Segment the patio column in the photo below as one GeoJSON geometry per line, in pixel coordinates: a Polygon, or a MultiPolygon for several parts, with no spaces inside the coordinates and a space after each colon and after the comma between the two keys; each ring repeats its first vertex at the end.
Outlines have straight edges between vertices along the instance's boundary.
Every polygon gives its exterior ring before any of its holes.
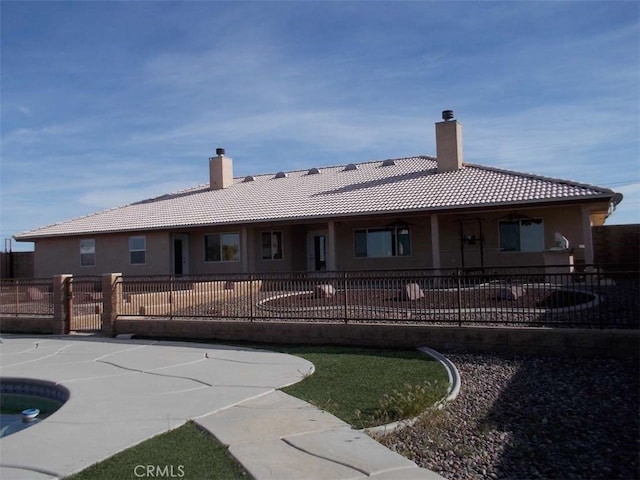
{"type": "MultiPolygon", "coordinates": [[[[441,266],[440,261],[440,253],[439,230],[439,223],[437,215],[431,215],[431,238],[432,260],[432,267],[437,270],[439,270],[441,266]]],[[[436,270],[436,275],[439,274],[436,270]]]]}
{"type": "MultiPolygon", "coordinates": [[[[582,232],[583,242],[585,250],[584,252],[586,265],[592,265],[594,262],[593,241],[592,238],[592,228],[591,213],[589,209],[586,205],[582,205],[581,209],[582,213],[582,232]]],[[[590,270],[590,267],[587,268],[590,270]]]]}
{"type": "Polygon", "coordinates": [[[327,263],[326,267],[328,271],[333,271],[337,270],[336,248],[335,233],[335,224],[333,221],[329,221],[328,224],[327,252],[327,263]]]}
{"type": "Polygon", "coordinates": [[[249,273],[249,255],[248,244],[249,246],[248,237],[248,229],[244,226],[241,230],[241,265],[243,273],[249,273]]]}

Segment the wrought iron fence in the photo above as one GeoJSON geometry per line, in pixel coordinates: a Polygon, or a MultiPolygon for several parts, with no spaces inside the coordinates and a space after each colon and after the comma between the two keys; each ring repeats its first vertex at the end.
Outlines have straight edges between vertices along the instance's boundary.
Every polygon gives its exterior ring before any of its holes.
{"type": "Polygon", "coordinates": [[[639,273],[593,267],[581,272],[568,272],[567,266],[541,267],[427,270],[252,274],[169,277],[121,277],[122,297],[119,314],[134,317],[159,317],[173,319],[243,320],[254,321],[395,322],[440,325],[464,325],[558,327],[640,328],[639,273]]]}
{"type": "Polygon", "coordinates": [[[67,291],[71,298],[71,302],[67,306],[71,311],[71,315],[69,321],[69,329],[75,331],[96,331],[101,329],[101,312],[103,308],[102,281],[100,277],[73,277],[70,279],[71,285],[67,291]]]}
{"type": "Polygon", "coordinates": [[[4,315],[53,315],[54,311],[53,290],[53,284],[52,279],[4,279],[0,281],[0,312],[4,315]]]}

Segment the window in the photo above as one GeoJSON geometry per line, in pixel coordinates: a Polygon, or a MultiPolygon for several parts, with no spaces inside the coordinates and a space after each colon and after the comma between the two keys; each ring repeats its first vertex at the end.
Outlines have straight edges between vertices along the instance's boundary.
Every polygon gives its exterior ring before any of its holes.
{"type": "Polygon", "coordinates": [[[235,262],[240,261],[240,237],[239,233],[221,233],[219,234],[215,234],[205,235],[204,239],[205,249],[205,262],[235,262]]]}
{"type": "Polygon", "coordinates": [[[95,266],[95,239],[81,239],[80,242],[80,262],[81,266],[95,266]]]}
{"type": "Polygon", "coordinates": [[[354,235],[355,243],[355,257],[382,257],[409,256],[411,252],[410,232],[408,227],[395,227],[391,228],[369,229],[356,230],[354,235]]]}
{"type": "Polygon", "coordinates": [[[261,237],[261,242],[262,260],[279,260],[283,259],[282,236],[282,232],[275,231],[271,232],[262,232],[261,237]]]}
{"type": "Polygon", "coordinates": [[[130,264],[134,265],[139,264],[146,264],[146,237],[142,236],[135,236],[129,238],[129,244],[130,264]]]}
{"type": "Polygon", "coordinates": [[[523,219],[514,221],[502,221],[499,223],[500,243],[500,250],[503,252],[540,252],[544,250],[544,229],[542,219],[523,219]]]}

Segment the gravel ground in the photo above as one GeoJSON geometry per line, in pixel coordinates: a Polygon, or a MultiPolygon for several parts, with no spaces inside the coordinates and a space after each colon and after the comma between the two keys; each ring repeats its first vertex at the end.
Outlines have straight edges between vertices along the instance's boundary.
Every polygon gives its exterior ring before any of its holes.
{"type": "Polygon", "coordinates": [[[638,363],[630,361],[476,355],[449,353],[448,357],[459,368],[461,380],[461,394],[442,411],[428,414],[416,424],[381,438],[382,443],[411,459],[419,465],[435,471],[450,480],[475,479],[640,479],[640,375],[638,363]]]}
{"type": "MultiPolygon", "coordinates": [[[[259,291],[250,297],[239,297],[228,300],[194,305],[179,309],[174,313],[175,317],[213,319],[227,318],[238,319],[253,317],[257,321],[300,321],[311,322],[318,321],[342,323],[346,314],[349,322],[393,322],[422,325],[456,325],[459,320],[468,325],[513,326],[575,327],[638,328],[640,324],[640,298],[637,294],[638,282],[619,282],[615,287],[609,286],[599,289],[600,303],[590,308],[582,304],[564,308],[555,308],[544,313],[524,312],[523,308],[540,307],[536,304],[544,299],[530,290],[519,303],[510,301],[496,301],[495,291],[488,291],[484,302],[472,295],[467,299],[468,306],[475,305],[474,309],[463,311],[459,316],[457,310],[438,309],[446,306],[445,302],[452,294],[442,292],[433,294],[438,302],[443,302],[439,308],[418,308],[420,305],[407,306],[410,302],[386,301],[389,291],[377,299],[369,297],[345,308],[343,299],[320,299],[291,294],[297,292],[285,291],[259,291]]],[[[576,299],[578,294],[571,293],[568,298],[560,298],[563,302],[576,299]]],[[[551,296],[552,302],[560,299],[556,296],[551,296]]],[[[541,296],[547,299],[552,291],[541,296]]],[[[336,296],[343,295],[340,291],[336,296]]]]}
{"type": "Polygon", "coordinates": [[[497,285],[481,289],[470,289],[460,292],[449,290],[445,291],[427,290],[423,292],[423,297],[412,301],[404,297],[402,292],[393,290],[378,290],[372,289],[348,291],[346,301],[344,291],[339,291],[329,297],[323,297],[313,293],[304,293],[277,298],[265,303],[269,307],[293,308],[300,307],[305,308],[335,306],[340,307],[347,303],[354,306],[376,306],[392,308],[433,309],[437,310],[458,308],[458,301],[462,308],[487,307],[513,309],[536,308],[556,308],[569,307],[584,304],[594,300],[596,296],[586,293],[564,290],[553,287],[526,288],[520,287],[524,293],[518,298],[511,300],[505,298],[505,288],[497,285]]]}

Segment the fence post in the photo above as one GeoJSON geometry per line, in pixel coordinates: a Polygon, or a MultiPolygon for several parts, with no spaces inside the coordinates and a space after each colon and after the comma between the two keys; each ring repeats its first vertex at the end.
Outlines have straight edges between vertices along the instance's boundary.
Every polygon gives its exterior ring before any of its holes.
{"type": "Polygon", "coordinates": [[[102,324],[101,328],[103,336],[114,336],[115,332],[115,323],[120,312],[122,301],[122,292],[121,273],[109,273],[102,276],[103,307],[101,316],[102,324]]]}
{"type": "Polygon", "coordinates": [[[343,275],[343,279],[344,301],[344,321],[346,325],[348,322],[348,311],[349,313],[348,304],[348,298],[347,277],[347,271],[344,271],[343,275]]]}
{"type": "Polygon", "coordinates": [[[250,314],[250,322],[254,322],[254,275],[250,273],[249,278],[249,298],[250,306],[249,310],[250,314]]]}
{"type": "Polygon", "coordinates": [[[71,327],[73,322],[73,299],[74,295],[73,288],[73,277],[68,277],[64,283],[65,307],[66,314],[64,324],[64,333],[68,335],[71,331],[71,327]]]}
{"type": "Polygon", "coordinates": [[[457,290],[458,315],[458,326],[461,327],[462,325],[462,293],[461,274],[461,270],[458,268],[456,268],[457,290]]]}
{"type": "MultiPolygon", "coordinates": [[[[599,327],[602,329],[604,328],[604,320],[603,301],[604,295],[602,294],[601,275],[600,267],[601,266],[597,265],[595,270],[596,274],[596,278],[598,283],[597,294],[599,299],[598,304],[599,327]]],[[[608,307],[607,309],[607,315],[608,313],[608,307]]]]}
{"type": "Polygon", "coordinates": [[[170,274],[169,281],[169,300],[168,298],[169,304],[169,320],[173,320],[174,308],[174,301],[173,303],[174,294],[173,296],[175,286],[174,283],[174,276],[170,274]]]}
{"type": "Polygon", "coordinates": [[[20,301],[19,303],[20,297],[20,281],[17,279],[12,279],[11,281],[13,282],[14,288],[14,299],[15,307],[14,312],[16,312],[16,317],[18,314],[20,301]]]}
{"type": "Polygon", "coordinates": [[[65,334],[69,332],[66,330],[67,316],[67,299],[68,295],[67,286],[73,276],[70,274],[62,274],[53,276],[53,296],[54,318],[54,322],[55,326],[54,331],[57,334],[65,334]]]}

